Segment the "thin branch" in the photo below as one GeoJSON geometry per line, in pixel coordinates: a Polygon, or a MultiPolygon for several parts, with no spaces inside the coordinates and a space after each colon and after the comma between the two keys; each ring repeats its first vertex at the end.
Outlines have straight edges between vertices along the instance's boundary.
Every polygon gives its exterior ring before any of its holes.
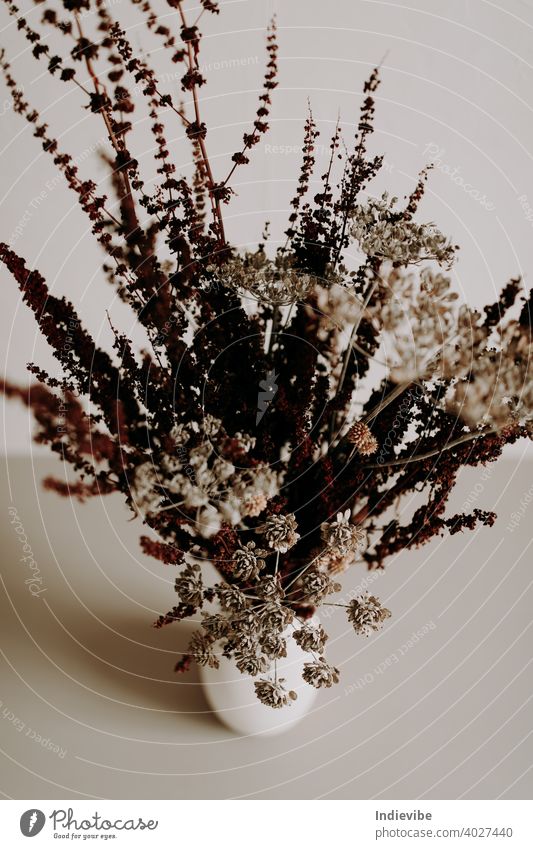
{"type": "Polygon", "coordinates": [[[379,468],[393,466],[403,466],[411,463],[423,461],[430,458],[441,454],[461,444],[500,432],[502,428],[491,428],[484,431],[475,433],[465,434],[446,444],[444,447],[432,450],[425,453],[395,460],[387,461],[380,464],[365,464],[364,468],[379,468]]]}
{"type": "MultiPolygon", "coordinates": [[[[340,377],[335,396],[337,399],[342,390],[346,376],[351,355],[355,341],[364,313],[377,286],[378,280],[376,277],[371,285],[363,303],[359,314],[352,330],[348,347],[346,352],[340,377]]],[[[333,410],[330,428],[330,435],[333,436],[337,417],[337,412],[333,410]]]]}
{"type": "MultiPolygon", "coordinates": [[[[125,169],[119,172],[124,184],[125,193],[122,199],[125,203],[131,216],[134,230],[140,227],[128,174],[125,169]]],[[[106,101],[108,101],[107,91],[105,86],[98,77],[92,63],[91,59],[85,54],[85,64],[93,84],[95,94],[99,95],[103,94],[106,101]]],[[[120,153],[121,147],[117,139],[112,125],[112,121],[106,107],[103,106],[100,112],[106,126],[111,144],[116,154],[120,153]]],[[[80,40],[84,38],[84,34],[82,28],[79,14],[75,11],[74,16],[80,40]]]]}
{"type": "MultiPolygon", "coordinates": [[[[212,205],[212,209],[218,233],[219,240],[222,246],[226,245],[226,240],[222,212],[219,198],[214,195],[214,190],[216,186],[205,142],[200,133],[197,138],[201,152],[207,179],[207,186],[212,205]]],[[[190,73],[199,71],[198,59],[191,40],[186,41],[187,55],[187,62],[190,73]]],[[[192,93],[195,116],[195,120],[198,127],[201,127],[201,119],[198,95],[197,85],[193,80],[191,89],[192,93]]],[[[183,28],[187,29],[188,25],[186,17],[183,9],[181,0],[178,0],[177,7],[179,13],[183,28]]]]}
{"type": "Polygon", "coordinates": [[[384,409],[398,397],[406,391],[412,384],[421,385],[414,381],[409,381],[411,382],[402,383],[397,386],[380,402],[367,414],[363,417],[362,421],[367,424],[373,420],[384,409]]]}

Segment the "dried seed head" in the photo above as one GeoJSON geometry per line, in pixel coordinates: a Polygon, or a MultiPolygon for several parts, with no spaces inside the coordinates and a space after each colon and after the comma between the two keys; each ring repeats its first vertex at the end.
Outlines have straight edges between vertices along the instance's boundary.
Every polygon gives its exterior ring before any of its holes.
{"type": "Polygon", "coordinates": [[[323,652],[328,636],[321,625],[314,627],[312,625],[306,624],[300,629],[293,632],[293,638],[303,651],[310,652],[323,652]]]}
{"type": "Polygon", "coordinates": [[[280,659],[287,656],[287,647],[286,640],[281,636],[274,634],[268,634],[261,642],[261,648],[269,659],[280,659]]]}
{"type": "Polygon", "coordinates": [[[208,666],[212,668],[219,668],[219,661],[213,650],[213,640],[204,633],[197,631],[192,634],[187,651],[193,656],[197,663],[203,666],[208,666]]]}
{"type": "Polygon", "coordinates": [[[364,540],[364,532],[362,528],[352,523],[350,519],[350,511],[348,510],[343,513],[338,513],[335,522],[324,522],[321,526],[321,535],[330,553],[341,556],[356,552],[360,547],[364,540]]]}
{"type": "Polygon", "coordinates": [[[304,664],[304,668],[302,676],[307,683],[317,688],[325,687],[329,688],[334,684],[338,684],[340,671],[335,667],[328,664],[324,657],[319,657],[318,660],[304,664]]]}
{"type": "Polygon", "coordinates": [[[389,609],[383,607],[377,598],[364,592],[362,595],[352,600],[348,606],[348,619],[353,626],[356,633],[367,637],[372,631],[376,631],[380,629],[385,619],[389,618],[392,615],[389,609]]]}
{"type": "Polygon", "coordinates": [[[300,536],[296,531],[297,525],[294,514],[291,513],[286,515],[272,515],[267,518],[264,527],[264,534],[269,547],[281,553],[285,553],[295,545],[300,536]]]}
{"type": "Polygon", "coordinates": [[[270,661],[262,655],[251,653],[244,653],[240,651],[236,651],[234,655],[236,665],[238,670],[242,673],[252,677],[265,672],[270,668],[270,661]]]}
{"type": "Polygon", "coordinates": [[[200,568],[197,564],[193,564],[186,567],[175,581],[175,590],[178,594],[182,602],[197,607],[201,607],[203,602],[203,586],[200,568]]]}
{"type": "Polygon", "coordinates": [[[257,578],[260,571],[266,566],[263,557],[267,552],[257,549],[254,541],[250,541],[243,547],[235,551],[233,562],[233,573],[236,578],[242,581],[247,581],[257,578]]]}
{"type": "Polygon", "coordinates": [[[265,678],[254,682],[255,691],[258,699],[267,706],[275,708],[281,708],[290,704],[291,700],[296,700],[297,694],[293,691],[287,691],[284,686],[285,679],[281,678],[274,680],[270,678],[265,678]]]}
{"type": "Polygon", "coordinates": [[[362,456],[369,456],[375,453],[378,448],[378,443],[368,426],[363,422],[359,421],[354,423],[350,428],[347,434],[348,441],[354,445],[362,456]]]}
{"type": "Polygon", "coordinates": [[[321,603],[324,598],[328,595],[337,592],[341,589],[340,585],[332,580],[329,575],[316,569],[312,569],[303,574],[301,581],[301,590],[304,600],[311,603],[321,603]]]}

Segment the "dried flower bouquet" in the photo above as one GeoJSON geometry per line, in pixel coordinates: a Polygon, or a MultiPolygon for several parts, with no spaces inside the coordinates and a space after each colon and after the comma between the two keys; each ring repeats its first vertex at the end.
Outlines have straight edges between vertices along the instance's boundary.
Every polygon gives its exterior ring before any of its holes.
{"type": "Polygon", "coordinates": [[[186,670],[191,661],[217,667],[221,653],[254,678],[258,700],[277,709],[295,698],[276,671],[291,638],[310,656],[301,674],[312,687],[331,687],[340,673],[325,657],[326,631],[309,620],[317,607],[332,603],[344,608],[356,634],[369,635],[391,614],[374,596],[364,594],[345,605],[334,599],[340,575],[356,562],[380,570],[392,554],[424,544],[435,536],[495,522],[492,511],[445,516],[446,503],[460,469],[496,460],[505,444],[532,434],[531,301],[516,278],[504,286],[500,298],[479,313],[460,303],[446,274],[457,249],[434,225],[416,221],[427,175],[425,171],[407,200],[371,196],[369,186],[383,159],[369,154],[379,70],[368,79],[355,137],[346,148],[338,125],[331,140],[329,163],[316,194],[310,191],[318,132],[311,113],[305,123],[302,162],[285,237],[274,250],[266,235],[256,251],[239,252],[227,241],[223,211],[232,198],[231,180],[268,128],[272,90],[277,86],[277,42],[274,22],[267,33],[267,69],[255,119],[221,177],[215,175],[208,156],[207,128],[200,115],[200,17],[218,13],[218,3],[203,0],[193,21],[179,0],[167,0],[173,14],[161,23],[149,0],[134,0],[148,27],[182,73],[183,104],[164,91],[146,56],[137,54],[104,0],[67,0],[39,5],[29,22],[10,0],[6,3],[37,59],[60,84],[78,87],[80,104],[104,124],[110,147],[106,159],[116,197],[104,197],[95,180],[85,179],[16,82],[4,53],[1,62],[15,110],[28,122],[79,203],[104,254],[103,272],[146,331],[147,349],[140,351],[113,325],[114,353],[97,348],[69,300],[51,294],[42,276],[4,243],[0,252],[62,368],[55,377],[30,364],[37,381],[28,392],[6,383],[5,392],[30,406],[38,424],[36,438],[73,465],[77,482],[48,479],[44,485],[79,500],[119,491],[149,529],[140,541],[144,551],[176,569],[177,604],[155,622],[158,627],[192,616],[199,625],[176,669],[186,670]],[[134,111],[150,118],[157,178],[147,183],[134,152],[134,111]],[[177,174],[165,128],[177,120],[190,141],[195,167],[190,181],[177,174]],[[413,491],[424,492],[425,501],[403,525],[398,507],[413,491]],[[52,56],[45,30],[63,39],[64,53],[52,56]],[[219,572],[218,582],[207,586],[202,561],[210,561],[219,572]]]}

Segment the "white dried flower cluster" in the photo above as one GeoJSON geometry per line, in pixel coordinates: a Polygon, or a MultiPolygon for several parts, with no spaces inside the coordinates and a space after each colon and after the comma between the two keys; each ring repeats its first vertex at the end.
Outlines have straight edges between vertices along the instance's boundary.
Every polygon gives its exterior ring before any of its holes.
{"type": "Polygon", "coordinates": [[[264,492],[258,491],[249,495],[244,502],[244,515],[248,517],[255,518],[261,515],[266,510],[268,503],[268,497],[264,492]]]}
{"type": "Polygon", "coordinates": [[[262,303],[268,303],[276,305],[286,305],[305,300],[317,283],[317,279],[309,274],[303,273],[291,267],[278,256],[274,261],[267,258],[265,254],[259,252],[255,254],[247,254],[244,258],[236,257],[220,268],[219,275],[222,284],[245,296],[250,296],[262,303]]]}
{"type": "Polygon", "coordinates": [[[341,590],[340,585],[332,580],[329,574],[319,570],[317,567],[306,571],[301,577],[299,581],[299,588],[303,602],[316,604],[321,602],[329,595],[341,590]]]}
{"type": "Polygon", "coordinates": [[[339,670],[335,667],[327,663],[326,659],[321,656],[317,660],[310,662],[304,664],[303,678],[309,684],[317,688],[325,687],[328,688],[338,683],[340,675],[339,670]]]}
{"type": "Polygon", "coordinates": [[[358,242],[362,251],[368,256],[390,261],[404,265],[430,259],[449,265],[453,261],[454,248],[446,237],[432,224],[420,224],[404,219],[403,213],[394,209],[398,199],[385,193],[378,199],[371,199],[364,205],[356,206],[352,214],[351,236],[358,242]]]}
{"type": "MultiPolygon", "coordinates": [[[[183,424],[176,427],[171,434],[176,446],[174,454],[164,454],[157,465],[148,461],[137,469],[131,495],[139,512],[148,518],[176,503],[181,508],[183,515],[193,519],[187,527],[191,534],[209,538],[218,532],[224,522],[236,526],[245,518],[258,516],[266,507],[269,500],[280,492],[281,474],[263,462],[240,469],[224,457],[224,447],[228,438],[218,419],[210,415],[204,420],[205,438],[200,443],[193,425],[183,424]]],[[[238,442],[244,458],[254,444],[254,438],[245,434],[237,434],[233,441],[238,442]]]]}
{"type": "Polygon", "coordinates": [[[296,544],[300,536],[296,530],[297,524],[294,514],[281,515],[273,514],[268,517],[263,528],[263,533],[269,547],[280,553],[285,553],[296,544]]]}
{"type": "Polygon", "coordinates": [[[241,548],[236,550],[233,556],[233,574],[239,581],[248,582],[257,578],[266,565],[264,558],[268,552],[259,549],[254,541],[250,541],[241,548]]]}
{"type": "Polygon", "coordinates": [[[286,679],[280,678],[276,680],[269,678],[258,680],[254,685],[256,694],[259,700],[267,706],[274,708],[281,708],[289,704],[291,700],[297,699],[295,691],[287,691],[284,685],[286,679]]]}
{"type": "Polygon", "coordinates": [[[343,513],[338,513],[334,522],[326,522],[321,525],[321,536],[328,550],[334,555],[343,557],[358,550],[361,546],[364,540],[364,530],[350,521],[350,511],[348,510],[343,513]]]}
{"type": "MultiPolygon", "coordinates": [[[[266,705],[279,708],[290,704],[297,694],[287,692],[277,674],[277,662],[287,656],[287,640],[292,637],[301,650],[312,655],[312,659],[302,665],[302,678],[310,685],[317,688],[331,686],[339,681],[339,671],[326,660],[323,653],[328,636],[321,624],[309,618],[313,607],[321,605],[330,594],[338,592],[341,588],[318,564],[315,556],[295,579],[284,588],[279,555],[293,546],[299,538],[295,514],[271,514],[258,532],[269,548],[263,548],[256,542],[241,543],[227,562],[228,578],[208,588],[204,586],[200,562],[187,563],[174,583],[181,604],[190,613],[200,610],[203,630],[192,633],[188,652],[201,665],[218,668],[220,657],[232,659],[239,671],[255,679],[273,671],[273,677],[267,676],[254,682],[257,698],[266,705]],[[303,607],[302,617],[296,612],[303,607]],[[274,571],[269,571],[270,564],[274,564],[274,571]]],[[[335,522],[323,524],[322,530],[327,556],[341,558],[353,555],[361,540],[360,529],[350,522],[350,511],[338,514],[335,522]]],[[[348,605],[348,617],[357,632],[363,634],[376,629],[389,614],[375,597],[365,595],[348,605]]]]}
{"type": "Polygon", "coordinates": [[[321,625],[314,626],[309,624],[305,624],[300,629],[293,631],[293,637],[297,644],[306,652],[315,652],[322,653],[328,636],[321,625]]]}
{"type": "MultiPolygon", "coordinates": [[[[261,702],[271,707],[282,707],[290,704],[297,694],[285,691],[282,678],[278,679],[276,662],[287,655],[287,641],[291,635],[302,651],[312,654],[312,659],[303,665],[302,676],[307,683],[316,688],[331,686],[339,681],[339,670],[327,662],[323,654],[328,637],[322,625],[312,620],[299,619],[299,625],[295,625],[295,606],[321,605],[329,595],[340,590],[329,574],[321,570],[313,560],[297,579],[293,590],[283,588],[277,555],[275,573],[268,572],[268,558],[294,544],[299,537],[294,514],[269,516],[261,531],[271,550],[263,549],[253,540],[236,549],[228,566],[234,584],[223,580],[207,590],[204,586],[199,562],[187,563],[174,583],[182,605],[200,610],[203,630],[194,632],[189,643],[189,654],[201,665],[218,668],[220,657],[231,658],[241,673],[256,678],[270,672],[274,665],[274,675],[254,681],[256,694],[261,702]],[[218,607],[207,610],[203,606],[214,601],[218,607]]],[[[360,542],[358,529],[350,523],[349,512],[338,515],[335,522],[324,524],[322,531],[329,551],[339,556],[352,551],[360,542]]],[[[374,597],[365,596],[348,606],[348,615],[358,633],[363,633],[381,623],[388,613],[374,597]]]]}
{"type": "Polygon", "coordinates": [[[459,416],[473,429],[483,425],[499,429],[516,424],[525,425],[532,421],[533,399],[533,344],[530,330],[512,320],[493,334],[481,324],[478,315],[464,310],[461,316],[462,322],[459,328],[459,343],[447,353],[447,367],[453,382],[447,397],[447,408],[459,416]]]}
{"type": "Polygon", "coordinates": [[[352,328],[362,315],[362,302],[354,293],[352,288],[345,285],[334,284],[330,287],[317,286],[315,290],[316,302],[316,309],[308,308],[310,318],[318,322],[318,337],[323,341],[327,341],[334,353],[338,355],[348,347],[352,328]]]}
{"type": "Polygon", "coordinates": [[[382,332],[382,345],[391,380],[400,384],[430,377],[441,369],[444,349],[455,338],[458,319],[457,294],[451,289],[451,280],[440,273],[435,273],[426,267],[418,274],[411,273],[407,274],[393,270],[388,277],[389,296],[385,302],[375,306],[373,310],[373,319],[382,332]]]}
{"type": "Polygon", "coordinates": [[[481,314],[465,305],[460,305],[449,278],[426,268],[418,274],[392,270],[388,277],[390,295],[384,303],[380,301],[372,310],[373,321],[381,332],[382,343],[391,381],[402,384],[418,380],[443,379],[451,383],[445,399],[446,410],[459,416],[473,429],[487,426],[499,429],[516,424],[525,425],[532,419],[533,397],[533,348],[530,329],[513,320],[495,328],[486,322],[481,314]]]}
{"type": "MultiPolygon", "coordinates": [[[[205,633],[195,632],[189,646],[189,652],[202,665],[215,665],[216,655],[220,654],[226,657],[232,657],[240,673],[254,677],[269,671],[276,660],[286,656],[287,648],[284,633],[294,618],[294,612],[284,601],[282,592],[278,587],[275,597],[271,589],[267,594],[268,598],[265,602],[256,603],[255,597],[249,597],[236,586],[223,582],[215,585],[214,591],[221,609],[211,612],[202,611],[202,623],[205,633]]],[[[189,577],[187,568],[180,588],[184,586],[189,577]]]]}
{"type": "Polygon", "coordinates": [[[374,596],[367,593],[363,593],[348,604],[348,619],[357,634],[367,636],[373,631],[379,630],[383,623],[391,614],[389,610],[381,605],[380,601],[374,596]]]}

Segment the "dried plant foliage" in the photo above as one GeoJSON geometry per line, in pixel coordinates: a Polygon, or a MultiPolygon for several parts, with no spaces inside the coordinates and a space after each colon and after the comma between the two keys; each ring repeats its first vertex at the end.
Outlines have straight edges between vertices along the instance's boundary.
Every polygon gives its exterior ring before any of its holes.
{"type": "Polygon", "coordinates": [[[232,658],[240,672],[253,676],[259,701],[276,709],[290,704],[297,694],[286,691],[276,665],[292,639],[311,656],[301,674],[312,687],[331,687],[340,674],[323,656],[327,633],[309,620],[321,604],[344,606],[356,634],[369,635],[391,615],[374,596],[364,595],[346,605],[330,600],[341,588],[334,578],[357,561],[380,570],[391,555],[426,543],[437,535],[495,522],[492,511],[446,517],[446,503],[461,468],[495,461],[506,443],[532,435],[533,387],[531,368],[532,298],[523,294],[520,280],[510,280],[498,301],[479,313],[460,303],[445,272],[453,263],[457,248],[433,224],[416,221],[428,172],[424,172],[405,203],[386,195],[373,199],[369,187],[383,161],[369,152],[379,75],[377,68],[367,81],[355,136],[345,153],[339,124],[331,140],[329,162],[318,191],[310,198],[318,131],[311,111],[305,124],[302,161],[283,246],[272,252],[264,242],[255,251],[239,252],[227,241],[223,208],[231,202],[233,173],[247,164],[268,123],[277,76],[277,39],[274,21],[267,33],[267,67],[255,120],[227,164],[227,176],[217,179],[208,155],[209,131],[201,117],[199,92],[206,82],[200,68],[200,17],[219,13],[218,4],[201,0],[202,12],[192,21],[179,0],[167,0],[174,13],[161,22],[149,0],[133,0],[179,72],[184,105],[164,90],[146,58],[137,52],[103,0],[64,0],[54,9],[38,5],[31,24],[9,0],[7,5],[36,60],[61,84],[77,88],[81,103],[103,126],[109,144],[105,160],[116,198],[101,195],[96,181],[83,179],[72,155],[63,148],[15,80],[4,52],[0,62],[15,111],[26,120],[79,204],[104,255],[103,272],[144,328],[151,350],[141,352],[115,327],[113,352],[99,349],[68,299],[51,294],[43,277],[6,244],[0,244],[0,259],[10,271],[61,367],[60,379],[30,364],[38,382],[27,392],[6,383],[3,391],[30,406],[37,424],[36,438],[70,463],[78,476],[73,484],[49,478],[44,484],[62,495],[83,499],[118,491],[149,530],[141,539],[143,551],[176,569],[177,604],[155,622],[157,628],[194,615],[201,625],[175,669],[186,672],[192,659],[215,668],[223,657],[232,658]],[[135,89],[141,92],[153,135],[156,181],[147,182],[135,154],[135,89]],[[180,121],[191,144],[195,175],[189,181],[177,173],[166,137],[168,121],[180,121]],[[397,506],[414,491],[425,491],[425,503],[402,525],[397,506]],[[51,55],[46,33],[53,30],[61,35],[63,55],[51,55]],[[206,586],[202,561],[214,563],[221,580],[206,586]],[[382,365],[377,384],[369,368],[372,361],[382,365]],[[98,25],[86,33],[88,10],[98,25]],[[348,249],[360,257],[358,265],[347,261],[348,249]]]}

